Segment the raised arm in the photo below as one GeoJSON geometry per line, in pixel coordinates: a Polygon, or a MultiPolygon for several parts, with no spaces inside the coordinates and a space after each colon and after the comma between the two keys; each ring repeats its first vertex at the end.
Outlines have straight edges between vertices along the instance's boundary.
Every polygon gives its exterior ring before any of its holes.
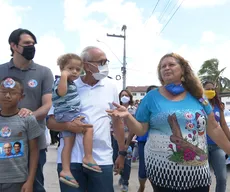
{"type": "Polygon", "coordinates": [[[112,104],[117,108],[114,110],[107,110],[107,113],[111,116],[117,118],[117,117],[122,118],[124,119],[125,123],[131,132],[137,135],[137,136],[141,136],[145,134],[147,132],[149,125],[148,123],[141,123],[136,120],[128,111],[124,106],[119,105],[115,103],[112,104]]]}

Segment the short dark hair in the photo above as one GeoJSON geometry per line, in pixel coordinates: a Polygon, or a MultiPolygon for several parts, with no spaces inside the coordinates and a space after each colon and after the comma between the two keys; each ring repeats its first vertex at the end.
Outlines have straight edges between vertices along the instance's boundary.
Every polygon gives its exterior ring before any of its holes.
{"type": "Polygon", "coordinates": [[[82,63],[83,65],[82,60],[77,54],[71,53],[67,53],[69,54],[65,54],[59,57],[57,61],[57,65],[59,66],[60,70],[63,70],[66,65],[69,64],[70,60],[74,59],[75,60],[79,60],[81,63],[81,65],[82,63]]]}
{"type": "Polygon", "coordinates": [[[17,142],[14,143],[13,146],[18,145],[19,145],[20,149],[21,147],[21,143],[17,141],[17,142]]]}
{"type": "Polygon", "coordinates": [[[5,80],[9,78],[13,79],[15,82],[19,83],[19,84],[21,88],[22,94],[24,91],[24,87],[22,82],[19,78],[15,77],[8,76],[6,77],[5,77],[1,80],[0,84],[1,83],[5,80]]]}
{"type": "MultiPolygon", "coordinates": [[[[13,43],[17,45],[18,45],[18,44],[20,40],[20,36],[23,34],[27,34],[31,36],[35,43],[36,45],[37,43],[36,36],[30,31],[26,29],[19,28],[19,29],[14,30],[10,35],[8,41],[9,44],[13,43]]],[[[12,52],[11,56],[13,56],[14,51],[13,50],[10,46],[11,53],[12,52]]]]}
{"type": "Polygon", "coordinates": [[[148,87],[146,91],[146,93],[147,93],[152,90],[158,88],[158,86],[154,85],[152,85],[148,87]]]}

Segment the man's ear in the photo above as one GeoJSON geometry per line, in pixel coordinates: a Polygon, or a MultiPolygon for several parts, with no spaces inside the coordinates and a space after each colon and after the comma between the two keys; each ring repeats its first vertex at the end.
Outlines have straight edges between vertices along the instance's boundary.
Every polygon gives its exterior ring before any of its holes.
{"type": "Polygon", "coordinates": [[[12,48],[14,51],[17,47],[17,45],[16,44],[12,42],[13,43],[10,43],[11,50],[12,48]]]}

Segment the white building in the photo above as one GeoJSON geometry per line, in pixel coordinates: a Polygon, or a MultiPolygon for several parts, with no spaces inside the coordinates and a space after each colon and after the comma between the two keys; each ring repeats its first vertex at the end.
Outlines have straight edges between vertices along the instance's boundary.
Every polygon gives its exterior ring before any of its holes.
{"type": "Polygon", "coordinates": [[[149,86],[127,86],[126,89],[130,91],[132,94],[133,95],[133,99],[134,101],[139,100],[139,101],[146,95],[146,91],[149,86]]]}
{"type": "Polygon", "coordinates": [[[230,97],[221,97],[221,101],[225,104],[225,108],[229,110],[230,110],[230,97]]]}

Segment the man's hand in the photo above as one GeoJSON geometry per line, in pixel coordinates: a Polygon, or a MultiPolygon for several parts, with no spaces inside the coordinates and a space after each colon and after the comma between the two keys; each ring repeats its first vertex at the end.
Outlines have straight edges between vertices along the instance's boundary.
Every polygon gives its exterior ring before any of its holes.
{"type": "Polygon", "coordinates": [[[124,169],[125,157],[125,156],[118,155],[118,156],[115,162],[114,169],[115,175],[120,174],[123,169],[124,169]]]}
{"type": "Polygon", "coordinates": [[[20,117],[24,117],[23,118],[33,114],[33,112],[29,109],[25,108],[21,108],[18,114],[20,117]]]}
{"type": "Polygon", "coordinates": [[[68,131],[70,131],[77,134],[81,133],[83,134],[85,133],[87,128],[93,128],[93,125],[89,124],[86,124],[81,121],[86,117],[81,116],[79,117],[78,117],[71,122],[67,123],[69,124],[68,127],[68,131]]]}
{"type": "Polygon", "coordinates": [[[33,182],[31,182],[27,181],[27,183],[26,181],[22,187],[21,192],[33,192],[33,182]]]}

